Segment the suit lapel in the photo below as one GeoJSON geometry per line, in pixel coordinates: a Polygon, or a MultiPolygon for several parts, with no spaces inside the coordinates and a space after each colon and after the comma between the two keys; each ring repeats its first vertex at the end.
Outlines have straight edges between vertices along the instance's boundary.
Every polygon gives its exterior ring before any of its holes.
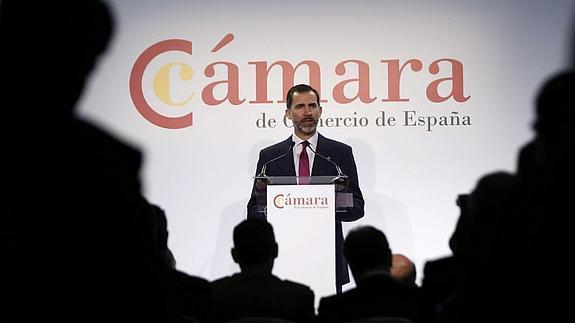
{"type": "MultiPolygon", "coordinates": [[[[293,149],[290,149],[287,155],[283,159],[282,157],[282,162],[278,164],[278,174],[282,174],[282,176],[296,176],[294,160],[293,153],[293,149]]],[[[281,147],[281,151],[287,151],[291,145],[292,141],[292,137],[290,136],[282,143],[281,147]]]]}
{"type": "MultiPolygon", "coordinates": [[[[312,172],[312,176],[322,176],[337,175],[336,171],[333,165],[328,161],[321,157],[316,154],[313,165],[312,172]]],[[[320,134],[318,134],[318,141],[317,148],[316,152],[321,155],[326,157],[330,157],[331,152],[331,148],[328,140],[320,134]]]]}

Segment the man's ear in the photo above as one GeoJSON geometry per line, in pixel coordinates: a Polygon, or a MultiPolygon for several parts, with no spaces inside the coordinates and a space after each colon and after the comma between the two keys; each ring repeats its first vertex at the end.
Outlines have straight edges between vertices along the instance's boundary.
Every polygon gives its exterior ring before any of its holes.
{"type": "Polygon", "coordinates": [[[291,111],[291,109],[286,109],[285,111],[285,115],[286,115],[288,119],[292,120],[291,111]]]}
{"type": "Polygon", "coordinates": [[[239,257],[235,249],[233,248],[231,248],[231,254],[234,261],[234,262],[239,264],[239,257]]]}

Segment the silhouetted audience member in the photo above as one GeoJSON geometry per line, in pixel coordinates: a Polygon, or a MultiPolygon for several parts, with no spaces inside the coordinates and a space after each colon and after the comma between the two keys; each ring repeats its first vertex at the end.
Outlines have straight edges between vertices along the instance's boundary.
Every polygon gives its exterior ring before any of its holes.
{"type": "Polygon", "coordinates": [[[417,287],[403,284],[392,278],[390,272],[392,264],[392,253],[385,234],[376,228],[369,226],[360,226],[350,231],[344,242],[344,254],[348,262],[356,283],[357,287],[340,294],[321,298],[318,313],[319,322],[341,323],[363,318],[382,316],[399,317],[414,320],[417,316],[419,304],[419,292],[417,287]]]}
{"type": "Polygon", "coordinates": [[[469,249],[464,238],[466,231],[466,226],[469,221],[469,194],[460,194],[456,200],[456,205],[459,207],[460,213],[456,226],[449,240],[448,244],[452,254],[448,256],[432,260],[427,261],[424,266],[422,283],[421,288],[421,313],[419,318],[423,322],[454,322],[458,314],[460,298],[458,294],[458,288],[461,278],[462,267],[461,260],[463,254],[469,249]]]}
{"type": "Polygon", "coordinates": [[[573,90],[575,86],[575,71],[564,71],[553,76],[545,82],[538,94],[536,101],[536,118],[535,125],[536,137],[535,141],[538,159],[542,166],[546,183],[546,189],[559,191],[563,188],[559,185],[564,183],[565,177],[572,180],[574,172],[573,165],[575,158],[573,152],[575,148],[575,128],[572,121],[575,116],[574,106],[575,102],[575,94],[573,90]]]}
{"type": "Polygon", "coordinates": [[[160,206],[153,204],[150,211],[153,215],[154,237],[156,248],[156,262],[158,273],[162,279],[164,289],[165,297],[168,303],[171,317],[171,322],[177,323],[179,322],[184,323],[192,319],[199,322],[210,322],[210,315],[211,287],[209,281],[203,278],[190,275],[177,269],[175,257],[168,246],[169,235],[167,218],[165,212],[160,206]]]}
{"type": "Polygon", "coordinates": [[[459,196],[458,201],[461,211],[455,230],[450,240],[450,245],[454,256],[426,263],[422,288],[422,322],[488,322],[505,321],[513,317],[513,306],[507,302],[522,282],[515,279],[518,262],[522,258],[525,240],[521,233],[524,221],[521,217],[519,205],[519,182],[516,176],[503,172],[494,172],[481,177],[471,194],[459,196]]]}
{"type": "Polygon", "coordinates": [[[314,293],[308,286],[286,280],[282,280],[272,274],[274,261],[278,254],[278,247],[271,224],[260,218],[248,218],[234,228],[233,237],[234,246],[231,251],[234,261],[239,264],[241,272],[229,277],[225,277],[212,282],[212,286],[213,322],[217,323],[245,317],[271,317],[291,320],[297,322],[311,322],[314,317],[314,293]]]}
{"type": "Polygon", "coordinates": [[[518,178],[514,175],[506,172],[496,172],[482,176],[477,183],[469,197],[469,217],[465,227],[461,234],[460,239],[465,239],[467,248],[462,257],[462,278],[458,287],[461,302],[459,322],[478,322],[497,321],[508,322],[513,320],[519,307],[514,303],[509,302],[521,288],[525,287],[525,281],[517,280],[517,272],[523,268],[521,264],[525,254],[526,242],[525,236],[526,222],[520,208],[520,190],[518,178]]]}
{"type": "Polygon", "coordinates": [[[2,46],[0,63],[3,107],[1,132],[3,156],[0,161],[2,218],[2,244],[11,246],[7,254],[3,254],[1,288],[9,297],[9,303],[0,313],[1,322],[23,322],[46,321],[67,322],[90,321],[105,322],[109,321],[128,322],[142,321],[165,322],[168,318],[160,281],[153,267],[153,245],[147,201],[142,197],[139,177],[141,158],[139,151],[98,127],[77,118],[74,112],[89,75],[108,46],[114,27],[111,13],[105,3],[95,0],[65,1],[1,0],[0,5],[0,39],[2,46]]]}
{"type": "MultiPolygon", "coordinates": [[[[536,117],[534,125],[535,133],[534,140],[525,145],[520,152],[517,173],[521,183],[522,195],[522,209],[528,222],[526,231],[528,238],[527,250],[523,265],[528,264],[534,255],[551,259],[561,259],[571,251],[565,243],[565,239],[570,233],[570,219],[565,213],[572,209],[573,187],[575,180],[575,128],[572,121],[575,117],[575,71],[569,70],[556,73],[545,81],[537,94],[535,105],[536,117]]],[[[519,272],[519,278],[529,282],[529,290],[538,292],[518,293],[517,297],[530,311],[524,315],[528,319],[549,320],[563,317],[569,306],[564,299],[558,296],[557,285],[549,283],[549,278],[557,274],[553,266],[531,266],[519,272]]],[[[569,290],[573,287],[567,280],[562,287],[569,290]]]]}
{"type": "Polygon", "coordinates": [[[526,194],[526,197],[530,196],[532,197],[538,195],[537,190],[542,189],[535,183],[542,183],[543,177],[543,171],[541,162],[541,158],[538,154],[537,145],[535,140],[531,140],[520,148],[516,167],[516,174],[519,180],[524,194],[526,194]]]}
{"type": "Polygon", "coordinates": [[[409,285],[415,286],[416,284],[417,273],[415,265],[407,256],[395,252],[392,256],[392,265],[390,273],[393,278],[402,283],[409,285]]]}
{"type": "Polygon", "coordinates": [[[424,266],[421,288],[421,313],[419,319],[422,322],[436,323],[443,322],[455,322],[458,314],[460,298],[458,294],[459,275],[461,274],[461,265],[458,257],[452,255],[432,260],[427,261],[424,266]]]}

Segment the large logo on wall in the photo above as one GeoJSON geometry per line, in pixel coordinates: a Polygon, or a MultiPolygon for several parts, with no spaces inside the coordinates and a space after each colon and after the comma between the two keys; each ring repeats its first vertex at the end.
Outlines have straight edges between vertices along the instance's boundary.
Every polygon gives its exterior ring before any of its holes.
{"type": "MultiPolygon", "coordinates": [[[[257,105],[276,103],[285,103],[285,97],[290,87],[294,85],[295,73],[300,69],[304,69],[308,72],[309,85],[321,91],[323,78],[327,76],[336,78],[337,82],[331,89],[330,95],[322,94],[322,102],[328,102],[328,99],[341,105],[366,105],[376,102],[392,103],[409,102],[411,98],[403,92],[402,76],[408,73],[423,73],[434,78],[425,85],[425,97],[428,102],[436,104],[452,100],[457,103],[466,102],[471,96],[464,94],[464,67],[462,62],[453,58],[439,58],[427,63],[418,58],[402,59],[381,59],[376,63],[355,59],[342,60],[333,66],[325,66],[320,62],[312,59],[295,62],[280,60],[271,62],[266,60],[249,61],[244,64],[228,61],[217,61],[208,63],[203,69],[201,76],[207,84],[202,86],[199,97],[195,95],[196,91],[190,91],[184,99],[174,100],[170,94],[175,82],[186,82],[195,77],[194,68],[188,63],[172,61],[163,62],[160,67],[149,71],[152,60],[171,52],[182,52],[191,56],[193,53],[191,41],[182,39],[169,39],[155,43],[143,51],[136,60],[132,69],[129,82],[131,98],[137,110],[146,120],[159,127],[171,129],[187,128],[193,125],[193,116],[192,111],[176,117],[164,115],[147,100],[144,92],[147,88],[157,100],[168,106],[189,106],[198,99],[203,107],[216,107],[221,105],[236,106],[248,104],[257,105]],[[255,85],[250,97],[240,97],[240,67],[249,69],[250,82],[255,85]],[[375,77],[384,78],[386,88],[379,91],[370,87],[370,79],[375,77]],[[283,96],[274,100],[267,95],[269,86],[281,87],[283,96]],[[269,84],[270,72],[280,69],[282,84],[269,84]],[[180,71],[176,80],[169,77],[171,71],[177,67],[180,71]],[[144,84],[144,73],[151,73],[151,84],[144,84]],[[386,73],[381,74],[381,66],[385,67],[386,73]],[[216,75],[216,69],[223,73],[216,75]],[[377,69],[378,75],[371,74],[377,69]]],[[[234,34],[226,34],[211,51],[216,52],[234,40],[234,34]]]]}

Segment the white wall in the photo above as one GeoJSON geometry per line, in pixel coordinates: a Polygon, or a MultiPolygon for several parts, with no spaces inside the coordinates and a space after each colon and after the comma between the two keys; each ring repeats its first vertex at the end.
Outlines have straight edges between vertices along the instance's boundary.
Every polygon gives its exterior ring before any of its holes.
{"type": "MultiPolygon", "coordinates": [[[[532,137],[533,97],[545,78],[568,63],[574,5],[572,0],[454,1],[262,1],[154,1],[112,0],[118,27],[113,44],[93,77],[85,94],[81,114],[140,147],[146,156],[142,171],[146,196],[167,210],[170,233],[170,246],[177,257],[178,267],[188,273],[214,279],[237,271],[229,253],[233,226],[244,218],[259,149],[291,135],[291,130],[280,123],[274,128],[256,128],[256,120],[263,114],[281,120],[283,115],[282,86],[279,70],[271,73],[267,86],[270,103],[250,104],[256,97],[254,61],[265,62],[287,61],[294,65],[310,59],[320,65],[324,117],[365,117],[370,121],[367,127],[323,127],[318,130],[327,136],[353,145],[366,207],[366,218],[346,225],[346,230],[361,223],[374,225],[386,233],[394,251],[404,253],[415,261],[420,274],[426,260],[449,254],[447,243],[458,215],[455,199],[458,193],[469,192],[481,175],[496,170],[514,171],[518,148],[532,137]],[[149,104],[159,114],[175,117],[193,113],[193,125],[182,129],[166,129],[149,122],[136,110],[129,88],[130,74],[138,56],[153,44],[170,39],[182,39],[193,43],[193,54],[171,51],[158,56],[147,65],[141,87],[149,104]],[[242,104],[224,103],[210,107],[201,98],[202,89],[210,83],[227,79],[226,69],[218,68],[214,77],[204,76],[205,66],[222,60],[238,67],[239,96],[247,100],[242,104]],[[377,99],[372,103],[353,102],[345,104],[335,102],[331,90],[340,82],[357,77],[357,69],[349,69],[342,75],[336,74],[335,65],[346,60],[361,60],[368,66],[370,84],[362,83],[361,87],[377,99]],[[463,67],[463,94],[470,97],[466,102],[458,102],[452,98],[440,103],[431,102],[424,91],[432,81],[453,75],[449,64],[441,64],[436,76],[427,70],[433,61],[447,58],[460,62],[463,67]],[[433,127],[430,132],[424,127],[403,126],[401,116],[403,110],[412,110],[423,116],[444,116],[455,112],[470,119],[472,125],[433,127]],[[411,59],[421,60],[423,69],[414,73],[406,67],[401,77],[400,94],[409,102],[382,102],[388,95],[388,68],[380,60],[398,60],[402,64],[411,59]],[[173,67],[167,81],[159,81],[158,85],[170,91],[165,97],[173,102],[183,101],[194,91],[194,97],[182,106],[166,104],[154,89],[153,81],[163,66],[180,62],[195,72],[192,79],[184,81],[173,67]],[[383,110],[399,119],[397,126],[377,127],[374,122],[383,110]],[[209,52],[227,34],[234,34],[234,39],[217,52],[209,52]]],[[[451,82],[444,82],[439,92],[444,96],[452,90],[451,82]]],[[[296,74],[296,82],[309,82],[304,69],[296,74]]],[[[357,91],[357,84],[345,89],[351,98],[357,91]]],[[[220,86],[215,96],[222,98],[227,94],[220,86]]]]}

